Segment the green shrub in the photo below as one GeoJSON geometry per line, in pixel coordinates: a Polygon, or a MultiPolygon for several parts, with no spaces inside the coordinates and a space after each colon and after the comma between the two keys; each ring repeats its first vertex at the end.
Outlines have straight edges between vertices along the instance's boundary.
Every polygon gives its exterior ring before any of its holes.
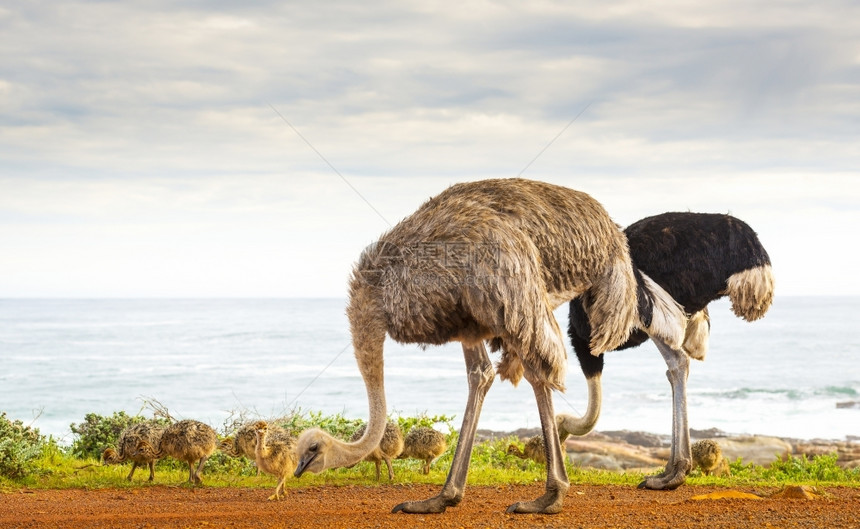
{"type": "Polygon", "coordinates": [[[406,435],[413,427],[433,427],[437,424],[444,424],[448,427],[449,433],[456,431],[452,423],[454,416],[441,415],[429,416],[425,413],[424,413],[416,417],[410,417],[398,416],[397,421],[404,435],[406,435]]]}
{"type": "Polygon", "coordinates": [[[831,482],[857,480],[857,473],[853,473],[842,468],[837,465],[837,453],[823,455],[818,455],[809,460],[805,455],[798,457],[789,456],[785,459],[779,458],[761,473],[764,478],[790,482],[824,481],[831,482]]]}
{"type": "Polygon", "coordinates": [[[24,425],[20,420],[11,421],[7,417],[5,412],[0,412],[0,475],[14,479],[23,477],[35,471],[37,467],[37,460],[41,457],[43,439],[38,430],[24,425]]]}
{"type": "Polygon", "coordinates": [[[320,411],[312,411],[305,413],[301,409],[297,409],[286,416],[272,421],[294,435],[298,435],[304,430],[315,427],[320,428],[341,439],[350,439],[353,434],[364,422],[360,419],[348,419],[341,414],[329,415],[325,415],[320,411]]]}

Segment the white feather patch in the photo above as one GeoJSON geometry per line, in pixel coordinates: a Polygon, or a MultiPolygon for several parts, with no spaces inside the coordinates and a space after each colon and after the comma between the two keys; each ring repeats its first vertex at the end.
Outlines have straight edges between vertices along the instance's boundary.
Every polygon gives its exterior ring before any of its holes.
{"type": "Polygon", "coordinates": [[[639,326],[647,332],[649,336],[657,338],[664,342],[673,349],[677,350],[681,348],[684,340],[687,323],[687,317],[682,307],[661,287],[649,277],[640,271],[645,287],[650,293],[653,304],[653,312],[650,326],[645,327],[640,318],[639,326]]]}

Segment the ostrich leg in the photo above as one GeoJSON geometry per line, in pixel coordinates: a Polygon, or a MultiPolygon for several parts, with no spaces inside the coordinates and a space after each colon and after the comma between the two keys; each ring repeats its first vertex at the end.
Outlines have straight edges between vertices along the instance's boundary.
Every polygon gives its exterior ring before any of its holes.
{"type": "Polygon", "coordinates": [[[648,477],[639,484],[639,488],[663,490],[672,490],[683,484],[692,464],[689,436],[689,429],[687,415],[686,386],[689,371],[689,358],[683,350],[673,349],[659,339],[652,338],[667,364],[668,369],[666,373],[672,388],[673,402],[673,417],[672,440],[670,458],[664,471],[660,474],[648,477]]]}
{"type": "Polygon", "coordinates": [[[403,502],[395,507],[392,512],[419,513],[442,513],[447,507],[458,505],[464,496],[466,478],[479,417],[485,396],[492,384],[495,374],[483,343],[479,342],[475,344],[463,344],[463,348],[468,378],[469,393],[458,442],[448,476],[439,495],[422,501],[403,502]]]}
{"type": "Polygon", "coordinates": [[[551,391],[545,384],[529,380],[534,390],[538,406],[544,439],[547,472],[546,491],[544,495],[532,501],[515,503],[507,509],[507,513],[534,513],[553,514],[561,511],[566,493],[569,487],[569,483],[564,464],[554,413],[551,391]]]}
{"type": "Polygon", "coordinates": [[[200,460],[194,473],[194,481],[197,483],[202,483],[202,479],[200,475],[205,464],[208,459],[208,456],[203,456],[200,460]]]}
{"type": "MultiPolygon", "coordinates": [[[[135,471],[138,466],[138,462],[133,462],[133,464],[129,474],[128,475],[126,480],[131,481],[133,477],[133,475],[135,471]]],[[[149,479],[152,480],[152,478],[149,479]]]]}

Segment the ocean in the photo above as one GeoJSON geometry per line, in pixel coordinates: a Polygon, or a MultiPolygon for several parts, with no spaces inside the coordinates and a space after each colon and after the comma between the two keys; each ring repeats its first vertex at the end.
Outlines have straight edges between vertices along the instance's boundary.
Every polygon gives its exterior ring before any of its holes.
{"type": "MultiPolygon", "coordinates": [[[[69,424],[82,422],[88,412],[108,415],[119,410],[151,416],[147,401],[158,401],[175,417],[201,420],[219,429],[234,413],[269,419],[296,410],[336,413],[367,419],[366,393],[353,356],[342,299],[1,299],[0,304],[0,410],[67,444],[73,440],[69,424]]],[[[693,361],[688,386],[689,421],[693,429],[717,428],[731,434],[756,434],[807,439],[839,439],[860,435],[860,405],[836,407],[838,403],[860,402],[860,297],[777,297],[767,316],[750,324],[733,316],[725,299],[711,304],[711,346],[705,362],[693,361]]],[[[387,341],[385,348],[386,393],[390,413],[455,416],[453,424],[459,427],[468,389],[460,344],[424,348],[387,341]]],[[[671,393],[660,354],[650,342],[635,349],[607,354],[603,378],[604,402],[597,430],[637,430],[669,435],[671,428],[671,393]]],[[[525,380],[517,387],[497,379],[486,399],[479,428],[503,431],[540,426],[533,394],[525,380]]],[[[570,347],[566,394],[555,393],[555,411],[581,414],[586,407],[585,383],[570,347]]],[[[563,305],[555,314],[566,330],[567,308],[563,305]]]]}

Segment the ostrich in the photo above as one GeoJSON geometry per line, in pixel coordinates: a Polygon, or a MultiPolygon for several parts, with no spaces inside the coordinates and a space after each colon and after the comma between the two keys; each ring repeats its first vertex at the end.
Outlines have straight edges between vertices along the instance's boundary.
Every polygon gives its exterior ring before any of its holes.
{"type": "MultiPolygon", "coordinates": [[[[380,481],[380,472],[381,462],[384,461],[387,465],[389,481],[392,481],[394,477],[391,460],[396,458],[403,452],[404,446],[404,441],[402,433],[396,422],[388,422],[385,427],[384,434],[382,439],[377,447],[362,459],[366,461],[375,463],[377,481],[380,481]]],[[[367,425],[363,424],[356,430],[351,438],[350,442],[356,442],[364,435],[367,425]]]]}
{"type": "Polygon", "coordinates": [[[443,454],[447,448],[447,443],[445,437],[441,432],[429,427],[414,427],[405,435],[403,451],[397,459],[418,459],[424,461],[424,465],[422,470],[423,474],[429,474],[431,463],[443,454]]]}
{"type": "MultiPolygon", "coordinates": [[[[516,456],[521,459],[530,459],[540,464],[545,464],[547,460],[543,436],[537,435],[527,439],[522,450],[517,444],[511,442],[506,451],[507,454],[516,456]]],[[[564,447],[564,443],[570,435],[565,426],[565,415],[560,414],[556,416],[556,425],[558,433],[560,446],[564,447]]]]}
{"type": "Polygon", "coordinates": [[[515,443],[511,443],[508,447],[506,451],[507,454],[516,456],[521,459],[530,459],[539,464],[546,464],[545,446],[543,436],[537,435],[530,438],[526,441],[522,450],[515,443]]]}
{"type": "MultiPolygon", "coordinates": [[[[566,348],[552,309],[577,296],[581,296],[594,332],[589,345],[596,352],[611,350],[625,341],[636,322],[637,285],[624,236],[599,203],[584,193],[545,183],[519,179],[500,179],[457,184],[434,196],[362,252],[351,276],[347,311],[355,356],[365,384],[369,403],[369,423],[363,437],[348,444],[319,429],[306,430],[299,438],[299,465],[294,475],[356,464],[377,447],[385,432],[386,414],[383,367],[383,345],[386,335],[401,343],[438,344],[461,341],[468,378],[469,391],[458,443],[446,481],[437,497],[398,504],[393,512],[420,513],[442,512],[462,500],[480,408],[496,374],[483,342],[502,355],[496,369],[501,379],[517,384],[524,376],[534,391],[549,456],[545,494],[535,500],[510,505],[509,512],[551,513],[560,511],[569,483],[561,457],[552,402],[552,390],[563,390],[566,364],[566,348]]],[[[678,345],[684,336],[681,326],[671,336],[652,325],[647,328],[678,345]]],[[[662,288],[653,297],[669,299],[662,288]]],[[[672,305],[658,304],[657,309],[673,310],[672,305]]],[[[670,315],[653,321],[676,321],[670,315]]]]}
{"type": "MultiPolygon", "coordinates": [[[[637,221],[625,230],[638,281],[645,282],[652,280],[668,292],[689,316],[680,322],[686,328],[683,343],[674,345],[647,330],[637,329],[624,344],[611,349],[623,349],[638,346],[651,337],[668,366],[667,375],[673,392],[673,421],[670,460],[662,474],[647,477],[639,486],[650,489],[673,489],[683,484],[692,466],[687,415],[686,387],[691,359],[704,360],[707,350],[710,325],[707,304],[728,294],[734,313],[749,322],[762,318],[771,305],[773,297],[773,280],[770,259],[754,231],[745,223],[729,215],[685,212],[660,214],[637,221]]],[[[588,344],[591,333],[588,310],[579,299],[570,301],[569,335],[589,388],[588,410],[583,418],[568,417],[589,431],[597,421],[600,408],[600,379],[604,362],[603,355],[588,344]]],[[[652,301],[640,292],[638,303],[639,321],[648,322],[652,301]]]]}
{"type": "Polygon", "coordinates": [[[117,449],[106,448],[101,456],[105,464],[119,464],[131,459],[133,465],[126,479],[131,482],[134,472],[138,466],[148,465],[150,471],[148,481],[154,481],[154,470],[155,458],[151,458],[141,454],[136,454],[136,447],[139,441],[144,440],[152,444],[157,444],[164,428],[153,422],[144,422],[127,427],[120,433],[117,443],[117,449]]]}
{"type": "Polygon", "coordinates": [[[189,467],[189,483],[202,484],[200,473],[206,461],[216,448],[217,436],[214,430],[209,426],[201,422],[192,420],[183,420],[168,426],[164,431],[156,445],[146,440],[139,440],[136,449],[136,453],[145,457],[160,459],[166,455],[187,463],[189,467]],[[199,460],[196,471],[192,466],[193,462],[199,460]]]}
{"type": "Polygon", "coordinates": [[[691,445],[692,467],[694,470],[698,466],[704,475],[726,476],[730,475],[730,471],[728,463],[723,457],[720,445],[711,439],[697,441],[691,445]]]}
{"type": "MultiPolygon", "coordinates": [[[[232,437],[228,437],[220,442],[219,448],[228,455],[232,457],[246,457],[252,460],[255,460],[255,451],[257,443],[256,423],[247,423],[239,428],[232,437]]],[[[267,426],[269,434],[287,435],[287,431],[277,425],[271,424],[267,426]]],[[[260,469],[257,467],[257,475],[259,476],[260,469]]]]}
{"type": "Polygon", "coordinates": [[[295,438],[288,434],[284,430],[279,428],[273,431],[273,435],[269,436],[270,431],[267,422],[259,421],[254,424],[256,438],[255,447],[255,458],[258,469],[280,478],[273,494],[267,500],[277,500],[281,499],[286,479],[295,469],[297,465],[296,444],[295,438]]]}

